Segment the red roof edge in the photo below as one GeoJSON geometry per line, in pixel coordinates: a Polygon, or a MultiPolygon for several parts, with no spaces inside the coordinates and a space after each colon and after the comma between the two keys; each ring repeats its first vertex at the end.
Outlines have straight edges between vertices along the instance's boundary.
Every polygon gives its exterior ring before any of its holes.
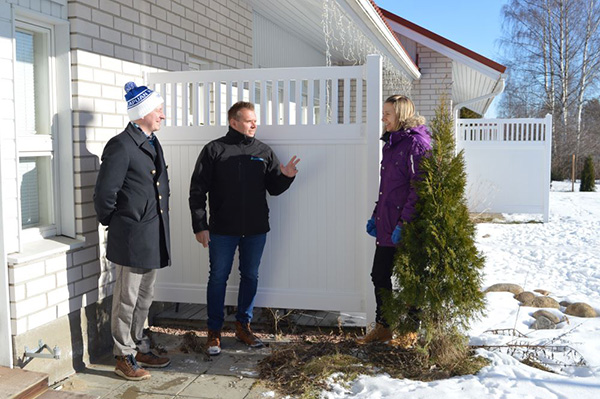
{"type": "MultiPolygon", "coordinates": [[[[391,33],[405,53],[408,54],[406,50],[401,42],[397,36],[396,32],[392,29],[382,11],[386,11],[382,9],[373,1],[375,0],[369,0],[385,25],[391,33]]],[[[409,56],[408,58],[417,69],[419,69],[418,66],[413,59],[409,56]]]]}
{"type": "MultiPolygon", "coordinates": [[[[402,25],[439,43],[479,62],[501,73],[506,72],[506,66],[500,64],[490,59],[464,47],[433,32],[430,31],[386,10],[376,6],[381,15],[402,25]]],[[[388,27],[393,31],[388,23],[388,27]]]]}

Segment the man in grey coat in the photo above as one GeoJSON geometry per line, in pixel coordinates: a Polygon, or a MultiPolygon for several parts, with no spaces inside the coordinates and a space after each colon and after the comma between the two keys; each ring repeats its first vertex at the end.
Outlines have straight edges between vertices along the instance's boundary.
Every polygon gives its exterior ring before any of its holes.
{"type": "Polygon", "coordinates": [[[94,204],[99,222],[108,227],[106,257],[115,266],[116,278],[113,294],[111,328],[114,344],[113,352],[117,360],[115,371],[117,375],[130,380],[142,380],[150,378],[150,373],[141,367],[166,367],[170,362],[169,358],[157,356],[150,351],[148,340],[143,334],[143,328],[152,302],[157,269],[171,265],[169,225],[169,182],[162,147],[153,133],[159,130],[164,117],[163,100],[160,95],[144,86],[137,87],[134,82],[128,82],[125,87],[130,122],[124,131],[109,140],[104,149],[94,194],[94,204]]]}

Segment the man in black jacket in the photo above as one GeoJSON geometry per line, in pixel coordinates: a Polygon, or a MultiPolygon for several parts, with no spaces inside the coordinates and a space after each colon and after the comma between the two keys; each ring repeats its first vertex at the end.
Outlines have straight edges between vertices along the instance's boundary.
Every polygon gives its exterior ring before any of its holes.
{"type": "Polygon", "coordinates": [[[125,85],[130,122],[124,131],[109,140],[104,149],[94,194],[94,204],[99,222],[108,227],[106,258],[115,266],[116,278],[113,293],[111,328],[114,344],[113,352],[117,359],[115,373],[129,380],[142,380],[150,378],[150,373],[139,366],[154,367],[166,367],[171,361],[167,358],[157,356],[150,351],[148,339],[143,336],[143,328],[152,302],[157,269],[170,265],[169,204],[169,182],[162,147],[154,135],[165,118],[163,111],[163,100],[160,95],[144,86],[137,87],[132,81],[125,85]]]}
{"type": "Polygon", "coordinates": [[[231,271],[235,250],[239,247],[239,266],[241,278],[238,294],[238,307],[236,317],[236,337],[251,347],[259,347],[264,344],[251,332],[250,325],[258,281],[258,270],[266,240],[266,234],[270,229],[268,219],[267,190],[270,195],[279,195],[289,188],[297,173],[296,165],[301,160],[293,156],[286,166],[282,165],[270,147],[254,138],[257,126],[253,103],[239,101],[228,110],[229,130],[225,136],[211,142],[204,147],[197,160],[191,181],[189,202],[192,216],[192,227],[197,241],[205,247],[209,247],[210,270],[207,291],[208,331],[207,350],[210,355],[218,355],[221,351],[220,334],[224,319],[224,303],[227,280],[231,271]],[[210,219],[208,223],[206,207],[207,195],[209,199],[210,219]]]}

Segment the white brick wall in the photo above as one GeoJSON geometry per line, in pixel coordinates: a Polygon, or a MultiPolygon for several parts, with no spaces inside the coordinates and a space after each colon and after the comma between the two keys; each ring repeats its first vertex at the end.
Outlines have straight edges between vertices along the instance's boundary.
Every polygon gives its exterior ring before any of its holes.
{"type": "MultiPolygon", "coordinates": [[[[73,266],[73,254],[62,253],[45,259],[16,265],[9,265],[10,294],[13,334],[17,335],[56,319],[61,316],[61,306],[73,296],[97,292],[98,286],[97,272],[101,269],[98,260],[94,259],[86,264],[73,266]]],[[[92,247],[87,250],[74,252],[84,259],[91,256],[89,252],[96,249],[92,247]]],[[[70,311],[76,310],[80,308],[71,308],[70,311]]]]}
{"type": "Polygon", "coordinates": [[[440,95],[447,95],[450,102],[449,106],[451,107],[452,91],[452,60],[424,46],[417,44],[417,51],[419,58],[419,67],[421,70],[422,78],[413,84],[412,95],[417,111],[427,119],[428,124],[435,115],[435,110],[439,102],[440,95]]]}
{"type": "Polygon", "coordinates": [[[218,68],[234,68],[247,67],[252,64],[252,11],[245,1],[233,2],[170,0],[155,1],[143,0],[134,1],[128,0],[102,1],[101,10],[99,1],[70,1],[69,6],[69,18],[71,22],[71,36],[73,49],[78,49],[162,69],[177,70],[187,70],[186,55],[209,59],[218,68]]]}

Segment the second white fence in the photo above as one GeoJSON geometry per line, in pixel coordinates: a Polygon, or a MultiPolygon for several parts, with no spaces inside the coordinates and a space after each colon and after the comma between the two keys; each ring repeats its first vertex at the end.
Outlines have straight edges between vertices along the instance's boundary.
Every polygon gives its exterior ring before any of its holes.
{"type": "Polygon", "coordinates": [[[548,222],[549,210],[550,172],[551,160],[552,118],[548,114],[544,119],[458,119],[456,126],[457,150],[464,149],[468,181],[467,194],[470,210],[477,212],[502,213],[521,213],[542,214],[544,221],[548,222]]]}

